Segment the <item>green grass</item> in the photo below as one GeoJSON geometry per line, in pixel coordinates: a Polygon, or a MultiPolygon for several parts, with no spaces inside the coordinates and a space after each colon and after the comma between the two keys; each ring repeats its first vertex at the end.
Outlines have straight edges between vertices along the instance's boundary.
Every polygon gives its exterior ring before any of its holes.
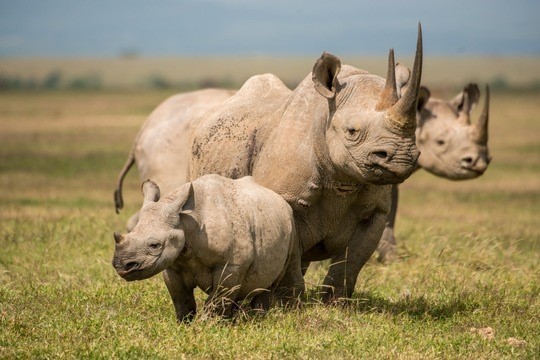
{"type": "MultiPolygon", "coordinates": [[[[51,93],[11,93],[0,96],[0,311],[0,358],[269,358],[340,359],[344,358],[407,359],[459,358],[472,359],[536,359],[540,353],[540,231],[537,218],[540,201],[540,151],[538,145],[540,102],[537,94],[522,95],[494,94],[490,133],[493,161],[485,176],[473,181],[450,182],[419,171],[401,186],[401,200],[396,229],[399,245],[399,260],[384,266],[372,259],[361,272],[353,298],[337,307],[319,304],[315,287],[321,283],[329,262],[314,264],[307,274],[308,299],[300,309],[273,308],[265,317],[242,313],[233,320],[215,319],[202,311],[191,325],[177,324],[167,290],[160,277],[130,284],[120,279],[110,264],[114,247],[112,232],[121,229],[129,216],[140,204],[139,184],[135,171],[128,176],[125,189],[126,207],[119,216],[114,213],[112,194],[117,176],[140,124],[151,109],[167,96],[167,92],[82,93],[57,92],[51,93]],[[489,327],[496,331],[492,339],[485,338],[475,330],[489,327]],[[521,344],[509,344],[509,338],[523,340],[521,344]]],[[[200,309],[205,296],[198,290],[197,299],[200,309]]]]}

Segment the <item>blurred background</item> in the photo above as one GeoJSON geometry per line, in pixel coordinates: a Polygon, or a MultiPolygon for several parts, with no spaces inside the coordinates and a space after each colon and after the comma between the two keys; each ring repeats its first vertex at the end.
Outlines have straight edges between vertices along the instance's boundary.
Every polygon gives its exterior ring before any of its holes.
{"type": "Polygon", "coordinates": [[[540,9],[540,2],[533,0],[514,2],[496,0],[488,2],[459,0],[443,2],[412,0],[405,2],[383,2],[348,0],[330,2],[317,0],[308,2],[295,0],[207,0],[157,1],[129,0],[78,2],[63,0],[40,1],[36,0],[14,1],[0,0],[0,89],[38,88],[55,89],[167,88],[183,90],[214,86],[238,88],[251,75],[270,72],[279,75],[289,86],[294,86],[309,73],[316,58],[324,51],[332,52],[344,62],[384,76],[388,49],[394,47],[397,59],[411,67],[418,21],[423,25],[425,64],[423,84],[434,87],[459,87],[466,81],[489,83],[496,89],[540,89],[540,23],[537,19],[540,9]]]}

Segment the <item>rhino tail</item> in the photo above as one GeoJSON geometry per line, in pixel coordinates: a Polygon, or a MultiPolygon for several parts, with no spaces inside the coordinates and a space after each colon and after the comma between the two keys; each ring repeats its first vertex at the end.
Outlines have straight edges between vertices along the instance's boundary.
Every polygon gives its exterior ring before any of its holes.
{"type": "Polygon", "coordinates": [[[135,162],[134,149],[132,148],[124,165],[118,177],[117,184],[114,194],[115,210],[118,215],[119,210],[123,208],[124,204],[122,194],[122,187],[124,178],[131,168],[135,162]]]}

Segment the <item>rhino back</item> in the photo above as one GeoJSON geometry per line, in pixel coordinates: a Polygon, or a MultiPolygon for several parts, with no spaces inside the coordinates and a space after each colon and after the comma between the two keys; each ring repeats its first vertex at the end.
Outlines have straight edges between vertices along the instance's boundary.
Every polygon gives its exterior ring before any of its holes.
{"type": "Polygon", "coordinates": [[[222,89],[207,89],[172,96],[159,105],[151,114],[142,127],[134,143],[134,153],[141,180],[152,179],[161,189],[163,193],[168,193],[185,182],[188,157],[189,126],[192,119],[204,113],[213,107],[220,104],[235,93],[235,91],[222,89]]]}
{"type": "Polygon", "coordinates": [[[236,179],[250,174],[253,160],[264,141],[267,132],[267,128],[271,127],[272,115],[278,111],[284,100],[291,92],[276,76],[269,74],[251,77],[244,85],[235,96],[231,97],[220,106],[194,120],[191,126],[191,160],[189,166],[190,179],[195,179],[204,174],[216,173],[229,178],[236,179]]]}

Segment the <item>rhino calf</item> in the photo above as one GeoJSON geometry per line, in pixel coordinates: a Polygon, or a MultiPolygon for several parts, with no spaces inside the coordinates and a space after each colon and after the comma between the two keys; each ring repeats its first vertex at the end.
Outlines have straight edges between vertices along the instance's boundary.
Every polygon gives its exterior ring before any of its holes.
{"type": "Polygon", "coordinates": [[[160,199],[160,188],[149,179],[141,185],[144,198],[139,220],[133,231],[123,235],[115,233],[115,250],[112,263],[119,275],[127,281],[140,280],[151,277],[162,271],[165,282],[173,302],[178,321],[191,320],[197,311],[193,291],[197,286],[209,295],[206,304],[212,312],[227,316],[231,315],[235,302],[251,297],[251,306],[267,310],[270,304],[272,293],[289,267],[296,273],[291,276],[302,278],[300,263],[290,266],[289,259],[293,251],[299,251],[292,209],[281,196],[259,185],[250,177],[234,180],[215,175],[207,175],[182,186],[160,199]]]}

